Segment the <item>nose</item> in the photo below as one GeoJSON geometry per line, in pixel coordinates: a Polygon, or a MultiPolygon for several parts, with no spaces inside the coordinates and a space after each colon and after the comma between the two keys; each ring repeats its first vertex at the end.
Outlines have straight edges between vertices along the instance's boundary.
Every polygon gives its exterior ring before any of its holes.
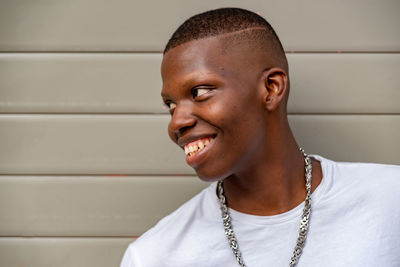
{"type": "Polygon", "coordinates": [[[192,110],[191,103],[181,103],[176,106],[172,116],[168,127],[168,131],[170,136],[172,140],[176,142],[178,138],[182,136],[187,130],[195,126],[197,122],[196,117],[193,115],[192,110]]]}

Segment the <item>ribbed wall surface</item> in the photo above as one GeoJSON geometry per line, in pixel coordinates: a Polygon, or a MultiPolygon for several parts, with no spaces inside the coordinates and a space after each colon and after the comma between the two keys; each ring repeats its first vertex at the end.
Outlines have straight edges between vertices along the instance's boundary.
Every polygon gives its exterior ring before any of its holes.
{"type": "Polygon", "coordinates": [[[207,185],[196,178],[193,171],[185,165],[183,153],[168,140],[166,129],[169,116],[161,105],[159,67],[162,57],[160,52],[170,35],[181,22],[191,15],[208,9],[225,6],[243,7],[260,13],[270,21],[280,36],[288,55],[291,73],[291,95],[289,105],[289,119],[299,143],[309,151],[336,160],[377,162],[399,164],[400,98],[400,20],[398,16],[400,2],[395,0],[286,1],[178,1],[118,1],[4,0],[0,4],[0,266],[12,267],[89,266],[103,267],[118,266],[126,246],[164,216],[176,208],[207,185]]]}

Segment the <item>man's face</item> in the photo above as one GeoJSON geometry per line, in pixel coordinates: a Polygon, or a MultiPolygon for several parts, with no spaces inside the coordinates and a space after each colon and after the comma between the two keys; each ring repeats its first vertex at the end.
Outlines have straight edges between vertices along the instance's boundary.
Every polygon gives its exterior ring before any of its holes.
{"type": "Polygon", "coordinates": [[[194,168],[201,179],[211,181],[227,177],[252,165],[253,159],[258,156],[258,151],[263,147],[266,129],[265,124],[265,113],[262,94],[263,86],[260,71],[253,54],[243,47],[232,47],[223,51],[221,44],[221,37],[213,37],[189,42],[173,48],[164,56],[161,69],[163,81],[162,95],[165,103],[170,107],[171,119],[168,128],[169,137],[187,153],[186,160],[189,165],[194,168]]]}

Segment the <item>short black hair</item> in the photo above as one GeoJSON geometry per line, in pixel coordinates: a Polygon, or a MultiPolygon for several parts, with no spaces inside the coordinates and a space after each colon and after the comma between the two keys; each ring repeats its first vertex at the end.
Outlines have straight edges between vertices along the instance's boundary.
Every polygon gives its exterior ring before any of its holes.
{"type": "Polygon", "coordinates": [[[266,37],[275,44],[274,47],[277,47],[284,55],[284,50],[280,41],[276,33],[270,24],[261,16],[253,12],[239,8],[221,8],[208,11],[193,16],[188,19],[181,25],[177,29],[169,40],[163,52],[165,54],[171,49],[187,42],[199,39],[245,30],[257,29],[254,32],[254,37],[258,38],[261,36],[266,37]],[[260,34],[260,30],[262,30],[264,34],[260,34]]]}

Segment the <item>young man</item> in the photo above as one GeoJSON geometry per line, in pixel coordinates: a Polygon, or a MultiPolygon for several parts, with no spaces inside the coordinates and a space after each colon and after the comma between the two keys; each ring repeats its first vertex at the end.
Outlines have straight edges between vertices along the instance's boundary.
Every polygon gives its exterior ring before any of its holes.
{"type": "Polygon", "coordinates": [[[299,149],[288,124],[286,108],[289,91],[288,65],[281,43],[270,25],[258,15],[242,9],[227,8],[214,10],[197,15],[184,22],[173,35],[165,48],[162,69],[163,86],[162,96],[172,115],[168,130],[170,138],[185,151],[187,162],[202,180],[213,182],[210,186],[160,222],[128,247],[120,267],[152,267],[169,266],[173,267],[240,266],[258,267],[271,266],[400,266],[400,212],[398,207],[400,186],[400,168],[395,166],[353,163],[336,163],[318,156],[310,157],[299,149]]]}

